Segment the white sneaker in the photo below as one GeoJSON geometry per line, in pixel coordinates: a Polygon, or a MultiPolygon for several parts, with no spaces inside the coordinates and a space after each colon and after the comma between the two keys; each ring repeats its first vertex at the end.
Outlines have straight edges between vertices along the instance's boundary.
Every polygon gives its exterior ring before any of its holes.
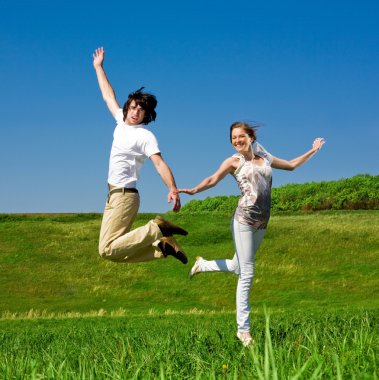
{"type": "Polygon", "coordinates": [[[243,332],[245,333],[239,332],[237,332],[237,337],[242,343],[244,347],[247,347],[253,344],[254,342],[254,341],[251,336],[249,332],[243,332]]]}
{"type": "Polygon", "coordinates": [[[203,259],[203,258],[199,256],[197,257],[195,262],[189,273],[189,279],[192,279],[193,276],[200,273],[201,271],[200,267],[200,263],[203,259]]]}

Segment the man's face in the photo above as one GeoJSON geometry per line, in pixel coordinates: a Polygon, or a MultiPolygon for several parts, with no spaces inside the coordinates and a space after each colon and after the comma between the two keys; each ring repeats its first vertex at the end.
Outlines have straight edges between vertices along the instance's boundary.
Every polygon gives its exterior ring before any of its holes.
{"type": "Polygon", "coordinates": [[[128,125],[136,125],[141,124],[145,116],[145,112],[142,108],[142,107],[136,104],[135,100],[133,100],[130,105],[128,109],[127,115],[125,121],[128,125]]]}

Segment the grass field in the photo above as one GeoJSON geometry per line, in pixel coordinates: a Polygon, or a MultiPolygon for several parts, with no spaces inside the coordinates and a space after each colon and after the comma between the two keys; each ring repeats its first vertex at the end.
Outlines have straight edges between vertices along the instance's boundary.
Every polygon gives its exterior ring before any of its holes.
{"type": "Polygon", "coordinates": [[[5,379],[133,379],[151,379],[160,378],[183,379],[298,379],[376,379],[378,336],[372,333],[378,324],[377,316],[371,312],[345,313],[327,313],[317,314],[306,313],[296,314],[281,313],[273,315],[270,320],[260,313],[253,315],[255,345],[251,348],[243,348],[234,336],[235,324],[232,314],[214,314],[192,315],[184,314],[162,315],[142,315],[131,317],[112,317],[92,318],[2,321],[0,336],[0,378],[5,379]]]}
{"type": "MultiPolygon", "coordinates": [[[[133,378],[234,378],[284,379],[337,378],[377,379],[379,343],[378,325],[379,293],[379,211],[337,211],[274,215],[256,261],[256,273],[251,297],[253,334],[256,344],[250,349],[244,349],[235,339],[235,292],[237,277],[223,273],[198,275],[190,282],[186,276],[196,255],[208,258],[232,257],[233,251],[228,215],[214,214],[175,215],[170,213],[165,216],[190,231],[188,236],[178,238],[190,257],[190,265],[184,265],[172,258],[148,263],[125,265],[103,261],[97,254],[97,241],[101,217],[95,214],[61,215],[0,215],[0,378],[66,379],[133,378]]],[[[144,224],[152,215],[140,214],[135,225],[144,224]]]]}

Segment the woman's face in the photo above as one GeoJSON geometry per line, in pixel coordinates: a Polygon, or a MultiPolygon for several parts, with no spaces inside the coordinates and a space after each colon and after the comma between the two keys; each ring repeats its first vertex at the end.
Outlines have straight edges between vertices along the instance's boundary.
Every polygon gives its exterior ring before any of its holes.
{"type": "Polygon", "coordinates": [[[235,149],[240,153],[246,153],[250,152],[253,139],[246,133],[244,129],[240,128],[235,128],[232,130],[231,141],[231,142],[235,149]]]}

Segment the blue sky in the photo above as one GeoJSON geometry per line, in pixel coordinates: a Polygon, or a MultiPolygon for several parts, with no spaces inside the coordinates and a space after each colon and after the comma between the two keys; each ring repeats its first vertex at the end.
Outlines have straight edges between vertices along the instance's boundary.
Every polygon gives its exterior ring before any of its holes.
{"type": "MultiPolygon", "coordinates": [[[[228,136],[230,123],[237,120],[257,122],[262,125],[258,133],[258,140],[276,156],[290,159],[306,151],[315,137],[324,136],[328,142],[315,158],[294,172],[274,171],[273,185],[340,179],[363,173],[378,174],[379,74],[379,6],[377,1],[238,1],[109,1],[16,1],[0,2],[1,93],[0,124],[0,158],[1,166],[0,213],[59,212],[102,212],[105,200],[107,172],[114,122],[101,97],[92,65],[92,53],[97,46],[104,46],[106,53],[105,69],[121,104],[131,91],[143,86],[158,97],[157,121],[150,127],[157,137],[164,157],[174,173],[179,187],[191,187],[215,171],[221,162],[233,152],[228,136]]],[[[167,189],[148,160],[140,177],[141,212],[164,212],[170,209],[166,199],[167,189]]],[[[191,198],[183,194],[182,202],[218,195],[239,194],[234,179],[230,176],[214,188],[191,198]]]]}

